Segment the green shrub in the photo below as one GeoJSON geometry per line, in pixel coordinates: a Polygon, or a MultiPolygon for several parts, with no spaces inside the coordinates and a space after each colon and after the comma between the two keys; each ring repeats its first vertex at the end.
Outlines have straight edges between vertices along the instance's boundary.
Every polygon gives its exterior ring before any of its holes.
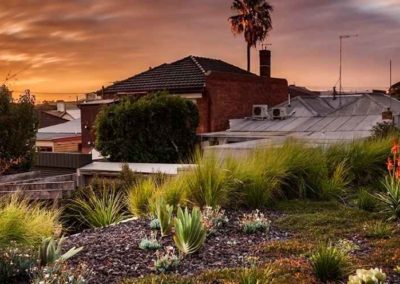
{"type": "Polygon", "coordinates": [[[159,221],[161,234],[162,237],[167,235],[170,233],[172,226],[172,220],[173,206],[169,205],[161,198],[157,198],[156,203],[156,216],[159,221]]]}
{"type": "Polygon", "coordinates": [[[364,228],[366,232],[366,236],[372,238],[390,238],[393,234],[393,227],[388,223],[380,221],[378,221],[367,224],[364,228]]]}
{"type": "Polygon", "coordinates": [[[156,191],[156,186],[154,182],[151,178],[149,178],[133,186],[128,192],[127,199],[127,206],[129,210],[133,215],[138,216],[143,216],[150,213],[152,211],[150,207],[151,203],[151,199],[156,191]]]}
{"type": "Polygon", "coordinates": [[[339,249],[334,246],[330,245],[322,245],[310,258],[313,270],[315,274],[319,280],[324,282],[329,281],[336,281],[341,279],[347,274],[349,266],[348,257],[339,249]]]}
{"type": "Polygon", "coordinates": [[[172,247],[166,247],[165,251],[164,253],[159,251],[156,252],[156,256],[157,258],[154,262],[154,266],[157,272],[164,273],[169,272],[173,270],[178,266],[180,262],[178,257],[175,254],[174,248],[172,247]]]}
{"type": "Polygon", "coordinates": [[[95,227],[104,227],[121,221],[126,217],[123,211],[123,196],[121,192],[116,192],[114,189],[104,188],[104,190],[96,194],[90,190],[78,197],[72,200],[69,206],[71,212],[71,216],[77,220],[82,225],[94,228],[95,227]]]}
{"type": "Polygon", "coordinates": [[[38,203],[30,203],[26,198],[16,195],[0,198],[0,246],[7,246],[13,241],[20,244],[34,245],[40,243],[43,237],[48,237],[53,235],[61,227],[58,221],[60,213],[57,209],[47,209],[38,203]]]}
{"type": "Polygon", "coordinates": [[[362,210],[370,212],[372,212],[376,209],[377,203],[377,201],[375,197],[366,190],[365,189],[361,189],[358,193],[357,198],[357,207],[362,210]]]}
{"type": "Polygon", "coordinates": [[[382,204],[383,208],[383,212],[390,215],[390,220],[400,219],[400,179],[390,176],[386,178],[384,184],[385,192],[376,194],[378,201],[382,204]]]}
{"type": "Polygon", "coordinates": [[[38,255],[41,266],[45,266],[54,263],[59,260],[64,261],[72,257],[81,251],[83,247],[78,248],[74,247],[69,250],[62,255],[62,244],[65,238],[61,237],[57,242],[53,237],[43,239],[42,243],[39,248],[39,252],[38,255]]]}
{"type": "Polygon", "coordinates": [[[157,234],[156,233],[152,233],[150,237],[147,237],[143,238],[139,244],[139,248],[143,250],[157,250],[161,248],[163,246],[158,242],[157,238],[157,234]]]}
{"type": "Polygon", "coordinates": [[[200,210],[196,207],[192,209],[191,215],[186,207],[184,211],[178,207],[177,216],[174,220],[175,234],[173,238],[176,246],[184,255],[193,253],[200,249],[203,245],[205,241],[206,237],[206,231],[203,224],[200,210]]]}
{"type": "Polygon", "coordinates": [[[96,148],[105,156],[109,157],[111,161],[143,162],[164,163],[173,163],[185,160],[192,155],[196,139],[196,129],[199,121],[198,110],[195,104],[189,100],[163,92],[147,95],[136,100],[131,98],[125,98],[118,103],[104,108],[97,116],[95,125],[96,133],[96,148]]]}
{"type": "Polygon", "coordinates": [[[34,253],[32,249],[18,246],[16,243],[12,243],[4,248],[0,248],[0,283],[28,283],[31,276],[31,269],[37,265],[37,260],[34,253]]]}
{"type": "Polygon", "coordinates": [[[265,284],[272,283],[273,277],[273,270],[270,266],[264,269],[260,269],[256,267],[250,267],[252,268],[247,268],[239,272],[239,284],[261,284],[261,283],[265,284]]]}
{"type": "Polygon", "coordinates": [[[161,228],[160,225],[160,221],[157,219],[153,219],[152,221],[151,219],[149,226],[151,230],[159,230],[161,228]]]}
{"type": "Polygon", "coordinates": [[[257,209],[253,212],[248,214],[244,214],[241,220],[241,224],[243,231],[247,234],[253,234],[257,232],[267,232],[270,228],[271,221],[267,218],[265,217],[263,213],[260,213],[257,209]]]}
{"type": "Polygon", "coordinates": [[[222,161],[218,161],[217,158],[212,156],[201,158],[199,152],[195,159],[195,163],[198,165],[193,169],[186,173],[182,174],[182,178],[184,178],[186,183],[188,192],[187,193],[188,198],[196,205],[200,207],[209,206],[214,207],[228,205],[230,201],[231,186],[228,173],[226,169],[224,169],[222,161]]]}

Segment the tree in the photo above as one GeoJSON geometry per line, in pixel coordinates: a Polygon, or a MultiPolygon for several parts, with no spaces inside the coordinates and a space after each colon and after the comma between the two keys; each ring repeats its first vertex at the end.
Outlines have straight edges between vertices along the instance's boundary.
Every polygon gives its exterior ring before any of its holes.
{"type": "Polygon", "coordinates": [[[255,47],[258,42],[264,41],[272,27],[271,11],[273,11],[273,7],[265,0],[234,0],[231,9],[238,14],[229,17],[229,21],[231,25],[232,32],[236,35],[244,33],[244,37],[247,44],[247,71],[250,71],[250,59],[251,47],[255,47]]]}
{"type": "Polygon", "coordinates": [[[37,114],[34,108],[35,102],[35,98],[30,94],[29,90],[25,91],[15,103],[10,92],[10,90],[4,85],[0,87],[0,171],[0,175],[11,169],[20,167],[27,168],[31,165],[33,158],[35,141],[38,124],[37,114]]]}
{"type": "Polygon", "coordinates": [[[165,92],[159,92],[154,94],[148,95],[136,100],[125,98],[119,104],[113,105],[103,108],[96,118],[95,128],[96,134],[96,148],[100,151],[102,155],[108,157],[111,161],[130,162],[164,162],[171,163],[185,160],[191,155],[196,141],[196,129],[198,125],[199,117],[196,105],[190,101],[177,96],[170,95],[165,92]]]}

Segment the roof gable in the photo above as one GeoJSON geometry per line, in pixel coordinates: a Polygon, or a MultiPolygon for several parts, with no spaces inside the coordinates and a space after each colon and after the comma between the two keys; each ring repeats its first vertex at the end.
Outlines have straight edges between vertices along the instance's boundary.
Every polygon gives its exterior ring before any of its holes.
{"type": "Polygon", "coordinates": [[[205,84],[205,74],[210,71],[227,72],[245,75],[255,75],[240,68],[220,60],[193,56],[189,56],[180,60],[167,64],[163,64],[157,67],[153,68],[122,81],[117,82],[110,86],[104,89],[104,93],[134,93],[147,92],[163,90],[167,90],[171,92],[181,93],[202,92],[205,84]]]}

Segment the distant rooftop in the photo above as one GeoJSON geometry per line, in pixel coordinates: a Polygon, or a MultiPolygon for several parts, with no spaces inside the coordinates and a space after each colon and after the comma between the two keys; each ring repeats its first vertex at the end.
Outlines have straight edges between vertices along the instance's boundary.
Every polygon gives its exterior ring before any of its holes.
{"type": "Polygon", "coordinates": [[[81,119],[76,119],[67,122],[47,127],[38,129],[38,134],[37,132],[36,139],[39,140],[52,140],[56,139],[76,137],[81,136],[81,119]]]}
{"type": "Polygon", "coordinates": [[[167,90],[171,92],[181,93],[190,92],[202,92],[205,82],[205,74],[210,71],[214,71],[234,73],[238,74],[256,76],[254,74],[235,66],[221,60],[207,58],[195,56],[189,56],[180,60],[167,64],[163,64],[154,68],[150,68],[149,70],[122,81],[117,82],[112,85],[107,87],[103,90],[105,94],[110,93],[139,92],[146,92],[162,90],[167,90]]]}

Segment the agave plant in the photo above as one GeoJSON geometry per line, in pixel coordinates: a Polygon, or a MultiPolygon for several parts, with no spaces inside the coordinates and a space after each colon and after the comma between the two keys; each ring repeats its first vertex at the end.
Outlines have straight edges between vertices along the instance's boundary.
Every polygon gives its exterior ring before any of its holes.
{"type": "Polygon", "coordinates": [[[156,201],[156,206],[155,211],[157,218],[159,221],[160,228],[161,234],[162,237],[168,235],[171,229],[172,225],[172,220],[173,206],[166,204],[165,200],[162,198],[157,198],[156,201]]]}
{"type": "Polygon", "coordinates": [[[390,214],[390,220],[400,219],[400,181],[398,178],[391,176],[385,178],[384,186],[386,190],[384,193],[378,193],[376,196],[379,201],[383,204],[384,208],[383,212],[390,214]]]}
{"type": "Polygon", "coordinates": [[[177,216],[174,220],[175,230],[175,234],[173,238],[176,246],[180,251],[183,255],[191,254],[199,250],[203,245],[205,241],[206,237],[206,230],[204,227],[200,210],[197,207],[193,208],[191,214],[186,207],[184,211],[178,207],[177,216]]]}
{"type": "Polygon", "coordinates": [[[52,237],[43,239],[42,243],[39,248],[38,256],[39,256],[40,265],[44,266],[55,263],[58,259],[64,261],[72,257],[81,251],[83,247],[78,248],[74,247],[67,251],[66,253],[62,254],[62,245],[65,239],[66,238],[62,237],[57,241],[52,237]]]}

